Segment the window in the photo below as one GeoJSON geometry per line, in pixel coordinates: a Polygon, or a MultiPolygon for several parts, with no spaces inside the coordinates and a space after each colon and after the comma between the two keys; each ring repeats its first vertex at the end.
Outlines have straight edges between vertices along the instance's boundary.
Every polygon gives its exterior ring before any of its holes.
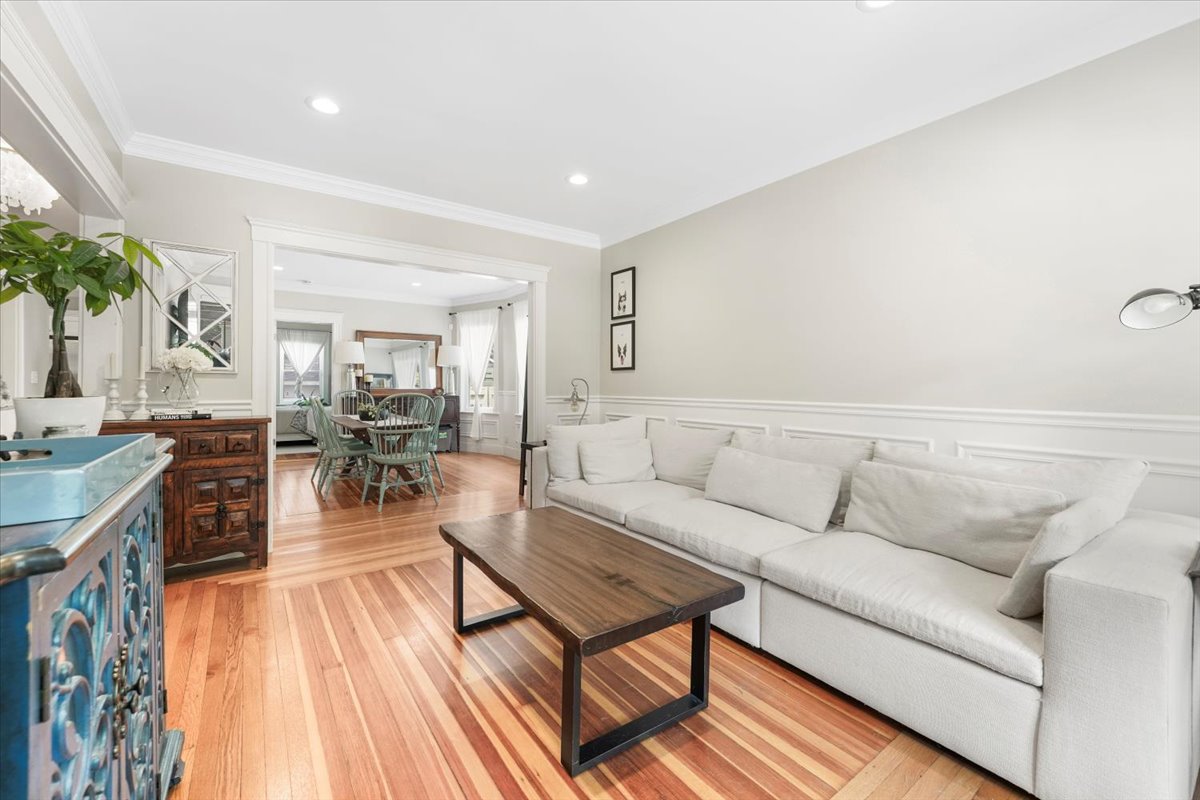
{"type": "Polygon", "coordinates": [[[496,394],[495,344],[493,344],[488,356],[487,363],[482,384],[480,391],[471,393],[473,407],[477,406],[481,409],[491,410],[495,408],[496,394]]]}
{"type": "Polygon", "coordinates": [[[327,401],[331,401],[330,382],[331,369],[330,360],[331,333],[328,326],[299,323],[287,323],[278,325],[277,331],[278,399],[279,404],[289,404],[302,397],[318,396],[327,401]]]}

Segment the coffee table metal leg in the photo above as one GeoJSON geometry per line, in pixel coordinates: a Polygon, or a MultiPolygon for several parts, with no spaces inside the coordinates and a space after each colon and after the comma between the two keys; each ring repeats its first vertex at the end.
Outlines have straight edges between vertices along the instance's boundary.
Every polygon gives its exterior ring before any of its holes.
{"type": "Polygon", "coordinates": [[[453,554],[453,580],[452,603],[453,624],[456,632],[461,634],[478,628],[495,624],[525,614],[525,609],[519,605],[485,613],[465,620],[463,614],[463,556],[455,550],[453,554]]]}
{"type": "Polygon", "coordinates": [[[689,693],[597,737],[585,743],[580,744],[580,729],[582,657],[578,651],[564,645],[563,660],[561,760],[570,775],[575,776],[595,765],[675,723],[706,708],[708,704],[710,617],[706,614],[692,619],[690,687],[689,693]]]}

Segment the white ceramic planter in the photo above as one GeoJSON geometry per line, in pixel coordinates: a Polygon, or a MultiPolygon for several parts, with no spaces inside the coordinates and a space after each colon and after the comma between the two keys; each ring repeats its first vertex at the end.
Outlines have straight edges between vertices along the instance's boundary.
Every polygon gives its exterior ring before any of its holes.
{"type": "Polygon", "coordinates": [[[18,398],[14,400],[16,415],[16,430],[22,432],[25,438],[44,438],[48,436],[91,436],[98,435],[105,411],[106,399],[103,395],[74,398],[18,398]]]}

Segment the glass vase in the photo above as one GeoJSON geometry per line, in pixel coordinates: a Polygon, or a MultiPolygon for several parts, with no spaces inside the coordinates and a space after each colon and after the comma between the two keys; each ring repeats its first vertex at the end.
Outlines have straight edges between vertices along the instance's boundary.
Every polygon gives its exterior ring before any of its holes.
{"type": "Polygon", "coordinates": [[[196,407],[199,397],[199,389],[195,379],[193,370],[179,370],[168,373],[168,382],[162,391],[167,401],[174,409],[190,409],[196,407]]]}

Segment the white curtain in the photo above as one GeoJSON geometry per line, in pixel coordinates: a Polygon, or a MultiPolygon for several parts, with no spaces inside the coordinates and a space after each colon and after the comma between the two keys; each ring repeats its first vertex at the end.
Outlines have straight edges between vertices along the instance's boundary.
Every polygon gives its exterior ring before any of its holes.
{"type": "Polygon", "coordinates": [[[516,350],[515,359],[517,371],[516,377],[517,407],[518,414],[523,413],[525,400],[526,372],[528,340],[528,299],[515,300],[512,307],[515,333],[516,350]]]}
{"type": "MultiPolygon", "coordinates": [[[[456,317],[459,343],[463,349],[468,391],[477,395],[482,387],[488,360],[494,344],[499,314],[497,307],[480,310],[459,312],[456,317]]],[[[482,438],[482,414],[478,403],[472,402],[473,418],[471,437],[477,440],[482,438]]]]}
{"type": "Polygon", "coordinates": [[[422,368],[421,348],[413,347],[391,352],[391,357],[393,369],[395,388],[402,389],[422,388],[417,375],[422,368]]]}
{"type": "Polygon", "coordinates": [[[329,334],[322,331],[282,328],[277,329],[278,341],[285,355],[297,372],[296,396],[300,395],[302,376],[311,369],[320,357],[329,338],[329,334]]]}

